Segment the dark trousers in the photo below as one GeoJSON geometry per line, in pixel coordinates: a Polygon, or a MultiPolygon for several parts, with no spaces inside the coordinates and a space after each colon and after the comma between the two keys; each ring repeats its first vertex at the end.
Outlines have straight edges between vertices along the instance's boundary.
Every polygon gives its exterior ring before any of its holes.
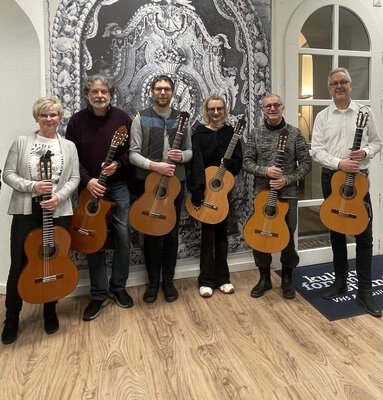
{"type": "MultiPolygon", "coordinates": [[[[372,230],[372,222],[373,221],[371,200],[368,192],[364,199],[369,215],[369,222],[365,231],[358,235],[355,235],[356,245],[356,269],[358,280],[358,289],[362,292],[370,292],[372,287],[371,278],[371,268],[373,243],[372,230]]],[[[333,254],[333,261],[335,276],[338,279],[346,281],[348,274],[349,267],[347,257],[347,250],[346,235],[330,230],[330,238],[333,254]]],[[[323,195],[325,199],[331,194],[331,179],[333,172],[328,171],[322,172],[321,179],[323,195]]]]}
{"type": "MultiPolygon", "coordinates": [[[[289,204],[289,208],[285,218],[288,228],[290,235],[289,241],[287,245],[281,252],[280,260],[282,265],[282,269],[290,268],[290,269],[294,268],[298,265],[299,261],[299,257],[295,247],[294,233],[295,233],[297,222],[297,199],[290,199],[286,200],[289,204]]],[[[253,254],[255,263],[260,269],[265,268],[269,268],[271,264],[272,258],[272,254],[253,250],[253,254]]]]}
{"type": "MultiPolygon", "coordinates": [[[[5,303],[6,309],[6,320],[9,320],[17,322],[19,318],[19,314],[22,308],[22,300],[19,295],[17,286],[20,274],[27,262],[27,258],[24,249],[24,243],[27,235],[34,229],[42,226],[42,210],[39,203],[34,199],[32,199],[32,215],[14,215],[13,218],[11,228],[10,246],[11,254],[11,264],[8,277],[5,303]]],[[[66,216],[64,217],[54,218],[54,224],[68,229],[70,224],[70,216],[66,216]]],[[[43,305],[49,308],[49,304],[54,304],[58,301],[47,303],[43,305]]],[[[38,249],[36,243],[36,252],[38,249]]]]}
{"type": "MultiPolygon", "coordinates": [[[[181,182],[181,189],[179,194],[176,198],[174,202],[177,217],[175,226],[169,233],[163,236],[158,236],[144,235],[144,253],[146,266],[150,283],[158,282],[161,278],[162,273],[162,280],[172,280],[174,276],[177,259],[178,249],[178,233],[182,202],[184,197],[185,182],[181,182]]],[[[144,191],[144,182],[136,182],[137,194],[138,195],[144,191]]]]}
{"type": "Polygon", "coordinates": [[[200,262],[200,274],[198,278],[199,287],[206,286],[213,289],[227,283],[230,283],[230,275],[227,261],[228,247],[228,239],[227,235],[228,223],[228,216],[225,220],[218,224],[208,224],[202,223],[200,262]]]}

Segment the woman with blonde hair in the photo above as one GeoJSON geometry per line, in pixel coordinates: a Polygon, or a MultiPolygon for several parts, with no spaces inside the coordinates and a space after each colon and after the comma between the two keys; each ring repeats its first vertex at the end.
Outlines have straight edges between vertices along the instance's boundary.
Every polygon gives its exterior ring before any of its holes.
{"type": "MultiPolygon", "coordinates": [[[[197,125],[192,140],[192,149],[193,153],[189,183],[188,185],[192,195],[191,200],[194,208],[199,209],[203,202],[206,184],[205,179],[205,168],[212,166],[218,166],[223,162],[225,168],[235,176],[239,173],[242,165],[242,154],[241,143],[237,143],[231,158],[224,159],[225,153],[234,133],[234,128],[224,123],[228,114],[226,103],[222,96],[212,94],[204,101],[203,110],[204,125],[197,125]]],[[[198,278],[199,292],[202,297],[211,297],[215,288],[226,294],[234,293],[234,287],[231,283],[229,270],[227,262],[228,244],[227,230],[228,226],[228,216],[223,221],[217,224],[202,224],[200,263],[200,274],[198,278]]]]}
{"type": "MultiPolygon", "coordinates": [[[[74,144],[60,136],[57,132],[57,128],[63,115],[63,110],[59,100],[52,98],[39,98],[33,106],[33,116],[40,128],[34,133],[16,138],[9,151],[6,160],[3,175],[3,179],[13,190],[7,214],[13,215],[10,237],[11,259],[11,264],[8,277],[5,303],[6,307],[6,317],[1,341],[5,344],[10,344],[17,339],[19,323],[19,316],[22,306],[22,300],[18,292],[18,282],[21,272],[28,261],[24,249],[24,243],[27,236],[34,228],[42,227],[43,209],[52,212],[54,224],[68,229],[73,212],[70,196],[77,187],[80,180],[77,151],[74,144]],[[46,156],[49,151],[51,156],[52,180],[42,180],[39,163],[42,156],[46,156]]],[[[57,301],[44,303],[44,325],[46,333],[51,334],[59,330],[59,323],[55,309],[57,301]]]]}

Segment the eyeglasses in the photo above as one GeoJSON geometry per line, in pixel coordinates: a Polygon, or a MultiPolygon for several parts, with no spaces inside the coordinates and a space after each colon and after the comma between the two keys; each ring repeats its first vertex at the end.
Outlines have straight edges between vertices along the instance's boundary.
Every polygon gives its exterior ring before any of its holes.
{"type": "Polygon", "coordinates": [[[263,106],[263,109],[270,111],[272,107],[276,110],[277,110],[283,105],[279,103],[273,103],[271,104],[267,104],[263,106]]]}
{"type": "Polygon", "coordinates": [[[210,113],[218,112],[219,113],[224,111],[224,107],[208,107],[207,110],[210,113]]]}
{"type": "Polygon", "coordinates": [[[334,81],[329,83],[329,87],[330,86],[334,88],[338,86],[338,85],[345,86],[351,82],[347,80],[341,80],[339,81],[334,81]]]}
{"type": "Polygon", "coordinates": [[[49,119],[47,118],[53,119],[59,117],[59,114],[55,113],[49,114],[42,113],[44,114],[39,114],[38,116],[42,119],[49,119]]]}
{"type": "Polygon", "coordinates": [[[165,91],[165,93],[168,93],[172,91],[173,90],[169,87],[154,87],[153,91],[154,90],[155,92],[162,93],[160,92],[165,91]]]}

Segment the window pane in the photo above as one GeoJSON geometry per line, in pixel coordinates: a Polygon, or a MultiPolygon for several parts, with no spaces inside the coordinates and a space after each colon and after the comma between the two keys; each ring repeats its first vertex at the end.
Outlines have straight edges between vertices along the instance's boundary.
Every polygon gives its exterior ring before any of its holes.
{"type": "Polygon", "coordinates": [[[339,66],[347,68],[351,76],[352,82],[352,88],[351,97],[355,100],[369,100],[369,64],[370,58],[364,57],[351,57],[343,56],[339,58],[339,66]]]}
{"type": "Polygon", "coordinates": [[[298,94],[301,99],[311,98],[318,99],[330,99],[330,95],[327,86],[327,80],[328,74],[332,68],[332,56],[314,55],[299,54],[299,87],[298,94]]]}
{"type": "Polygon", "coordinates": [[[306,140],[307,144],[311,144],[311,140],[313,125],[313,123],[317,114],[327,106],[318,106],[304,105],[299,106],[298,122],[298,126],[306,140]]]}
{"type": "Polygon", "coordinates": [[[332,49],[332,22],[333,6],[326,6],[319,9],[312,14],[306,21],[301,31],[302,35],[303,35],[305,40],[301,41],[299,47],[303,48],[307,47],[311,48],[332,49]]]}
{"type": "Polygon", "coordinates": [[[369,37],[368,36],[365,28],[360,19],[352,12],[346,8],[340,7],[339,12],[339,49],[348,50],[369,51],[370,49],[369,37]]]}

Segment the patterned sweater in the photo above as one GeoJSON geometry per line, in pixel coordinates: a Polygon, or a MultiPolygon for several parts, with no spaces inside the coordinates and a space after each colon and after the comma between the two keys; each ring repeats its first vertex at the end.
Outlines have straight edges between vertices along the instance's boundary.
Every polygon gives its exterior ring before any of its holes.
{"type": "MultiPolygon", "coordinates": [[[[270,189],[270,178],[266,175],[267,168],[275,164],[279,134],[283,129],[273,131],[268,129],[264,125],[260,125],[252,130],[246,147],[243,165],[244,170],[255,175],[255,194],[266,189],[270,189]]],[[[286,186],[279,190],[279,198],[298,198],[298,181],[302,179],[311,169],[311,160],[307,144],[302,134],[299,129],[287,123],[285,128],[289,133],[283,158],[282,167],[283,174],[286,180],[286,186]]]]}

